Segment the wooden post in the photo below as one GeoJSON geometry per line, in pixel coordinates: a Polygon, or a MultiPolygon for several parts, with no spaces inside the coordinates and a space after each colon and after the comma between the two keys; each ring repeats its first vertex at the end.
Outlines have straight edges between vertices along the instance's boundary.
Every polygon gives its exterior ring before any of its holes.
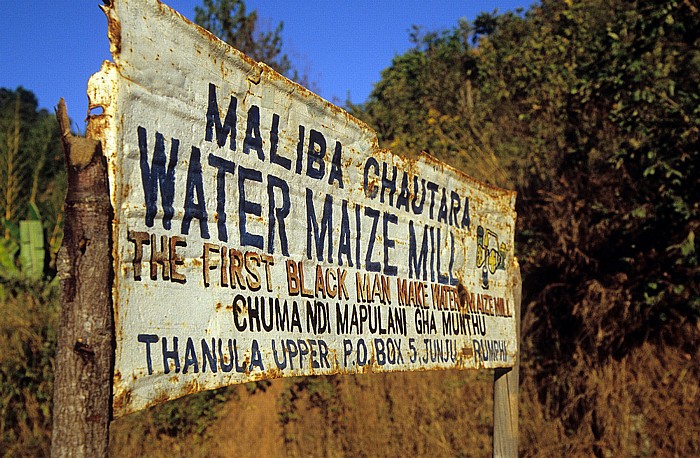
{"type": "Polygon", "coordinates": [[[110,241],[112,213],[107,182],[107,169],[99,141],[72,136],[65,104],[61,98],[56,114],[59,122],[68,175],[68,188],[65,203],[64,237],[57,264],[62,292],[62,304],[59,321],[54,388],[53,423],[51,453],[53,457],[104,457],[108,456],[109,425],[111,414],[111,394],[114,346],[114,336],[111,297],[112,278],[111,247],[110,241]]]}
{"type": "Polygon", "coordinates": [[[518,355],[513,368],[496,369],[494,375],[494,422],[493,457],[518,457],[518,412],[519,378],[520,332],[520,314],[522,295],[522,280],[519,266],[516,260],[515,265],[513,288],[516,326],[516,340],[518,344],[518,355]]]}

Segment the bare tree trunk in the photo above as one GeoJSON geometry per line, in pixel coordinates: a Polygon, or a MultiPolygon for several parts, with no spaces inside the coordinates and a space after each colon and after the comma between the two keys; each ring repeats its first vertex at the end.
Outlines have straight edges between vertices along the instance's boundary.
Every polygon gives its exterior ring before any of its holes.
{"type": "Polygon", "coordinates": [[[65,233],[57,264],[62,291],[62,306],[60,315],[54,391],[53,424],[51,453],[53,457],[104,457],[108,456],[109,425],[111,418],[111,392],[114,346],[111,294],[112,278],[111,245],[110,240],[112,212],[109,198],[106,163],[99,141],[72,136],[64,102],[62,98],[58,105],[57,116],[60,124],[68,174],[68,189],[65,204],[65,233]]]}

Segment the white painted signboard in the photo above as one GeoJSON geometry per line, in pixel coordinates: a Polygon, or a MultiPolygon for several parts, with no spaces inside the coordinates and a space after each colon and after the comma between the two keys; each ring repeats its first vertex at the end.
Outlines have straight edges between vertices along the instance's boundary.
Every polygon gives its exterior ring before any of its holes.
{"type": "Polygon", "coordinates": [[[152,0],[114,0],[107,11],[113,63],[106,62],[88,84],[91,107],[102,107],[104,113],[90,118],[90,133],[100,135],[109,165],[110,192],[115,213],[113,239],[116,355],[114,385],[114,415],[118,416],[182,395],[236,383],[285,376],[458,368],[512,367],[517,352],[512,291],[515,194],[476,181],[426,155],[412,162],[380,149],[374,132],[352,116],[230,47],[164,5],[152,0]]]}

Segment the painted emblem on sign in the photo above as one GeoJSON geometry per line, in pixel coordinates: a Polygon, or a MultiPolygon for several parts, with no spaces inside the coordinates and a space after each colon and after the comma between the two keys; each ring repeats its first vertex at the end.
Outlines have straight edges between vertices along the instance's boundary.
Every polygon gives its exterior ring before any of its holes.
{"type": "Polygon", "coordinates": [[[504,242],[499,243],[498,235],[493,231],[480,225],[477,227],[477,248],[476,265],[482,272],[480,278],[481,285],[483,289],[489,289],[489,276],[495,274],[497,270],[505,270],[506,246],[504,242]]]}

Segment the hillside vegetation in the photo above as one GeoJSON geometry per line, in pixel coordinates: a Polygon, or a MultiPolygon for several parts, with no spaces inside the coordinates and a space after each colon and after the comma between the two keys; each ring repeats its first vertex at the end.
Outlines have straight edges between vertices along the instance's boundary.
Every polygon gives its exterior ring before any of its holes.
{"type": "MultiPolygon", "coordinates": [[[[580,2],[544,0],[523,13],[489,13],[445,31],[412,30],[412,49],[394,59],[364,105],[349,105],[349,111],[375,128],[383,146],[408,157],[423,150],[482,180],[518,191],[516,248],[523,275],[520,409],[520,450],[522,456],[700,456],[700,273],[697,237],[700,226],[700,6],[697,0],[657,1],[592,0],[580,2]]],[[[492,374],[488,372],[448,371],[275,380],[197,394],[119,419],[113,423],[111,445],[114,456],[483,456],[491,455],[492,374]]],[[[54,117],[38,107],[30,91],[0,89],[0,456],[40,456],[48,454],[58,295],[54,261],[61,237],[61,201],[65,187],[54,117]]],[[[280,26],[255,51],[276,60],[278,69],[291,73],[289,61],[280,53],[280,26]]],[[[240,7],[241,3],[206,1],[198,20],[217,25],[216,8],[240,7]]],[[[238,27],[254,38],[256,17],[242,9],[238,27]]]]}

